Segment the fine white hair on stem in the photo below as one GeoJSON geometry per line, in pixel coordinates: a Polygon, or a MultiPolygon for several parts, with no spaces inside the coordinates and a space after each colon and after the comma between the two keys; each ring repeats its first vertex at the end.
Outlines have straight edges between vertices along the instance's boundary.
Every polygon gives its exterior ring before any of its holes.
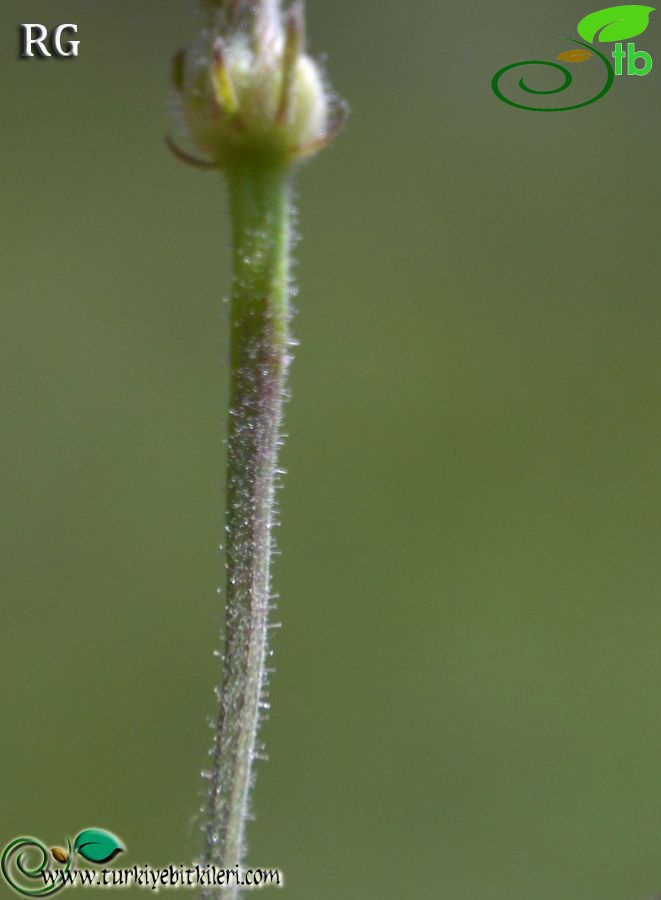
{"type": "MultiPolygon", "coordinates": [[[[295,0],[284,16],[280,0],[201,0],[208,23],[192,49],[175,55],[173,81],[197,157],[168,141],[176,157],[198,168],[221,170],[227,182],[232,225],[233,279],[230,313],[229,401],[226,460],[224,634],[221,680],[216,692],[218,706],[206,783],[203,862],[230,869],[244,864],[246,823],[250,819],[255,760],[266,755],[257,733],[267,711],[268,633],[277,626],[270,619],[276,597],[271,586],[271,569],[275,551],[273,531],[278,522],[275,494],[281,472],[277,456],[283,441],[282,418],[293,345],[289,327],[292,310],[291,252],[293,239],[292,177],[298,161],[327,145],[339,127],[328,114],[330,93],[316,64],[305,52],[303,0],[295,0]]],[[[204,900],[237,900],[241,888],[237,885],[224,889],[205,887],[204,900]]]]}

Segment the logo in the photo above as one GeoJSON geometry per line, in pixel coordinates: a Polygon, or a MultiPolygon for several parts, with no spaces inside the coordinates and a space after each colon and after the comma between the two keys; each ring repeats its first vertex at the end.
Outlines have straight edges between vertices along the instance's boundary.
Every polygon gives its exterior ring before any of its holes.
{"type": "Polygon", "coordinates": [[[513,63],[502,68],[494,75],[491,84],[493,92],[499,100],[518,109],[542,112],[560,112],[578,109],[596,102],[605,96],[613,85],[615,77],[623,74],[625,58],[627,75],[646,76],[652,69],[652,57],[648,52],[636,50],[635,44],[630,39],[641,35],[647,28],[652,7],[639,5],[621,5],[597,11],[584,17],[578,24],[577,33],[582,40],[564,38],[577,46],[559,54],[556,59],[568,64],[577,64],[595,60],[602,66],[605,79],[603,85],[597,94],[589,99],[572,105],[546,107],[532,106],[509,99],[501,90],[500,83],[505,73],[522,66],[534,65],[549,67],[563,74],[563,83],[552,89],[536,89],[529,86],[522,76],[518,83],[519,88],[528,94],[542,96],[559,94],[569,88],[573,80],[572,72],[562,63],[542,60],[530,60],[513,63]],[[610,54],[616,63],[614,68],[607,55],[592,45],[597,41],[601,43],[615,43],[615,48],[610,54]],[[627,40],[626,51],[622,46],[627,40]]]}
{"type": "Polygon", "coordinates": [[[36,897],[45,897],[53,894],[72,882],[68,875],[78,857],[97,865],[109,862],[125,849],[114,834],[102,829],[90,828],[80,832],[73,841],[67,838],[67,849],[56,847],[49,849],[38,839],[30,837],[15,838],[4,850],[0,862],[0,868],[7,883],[17,892],[25,896],[36,897]]]}

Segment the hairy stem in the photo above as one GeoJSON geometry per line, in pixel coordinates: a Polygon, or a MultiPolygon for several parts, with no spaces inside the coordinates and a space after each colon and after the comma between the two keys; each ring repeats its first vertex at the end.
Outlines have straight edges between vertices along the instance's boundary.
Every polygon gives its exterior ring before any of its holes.
{"type": "MultiPolygon", "coordinates": [[[[264,703],[265,669],[269,610],[271,602],[270,579],[275,478],[286,371],[289,359],[289,308],[290,174],[282,167],[253,159],[233,165],[227,172],[233,230],[233,254],[234,276],[231,309],[230,400],[227,457],[225,654],[207,814],[205,862],[228,868],[243,864],[244,837],[260,713],[264,703]]],[[[223,891],[224,898],[239,897],[237,888],[223,891]]]]}

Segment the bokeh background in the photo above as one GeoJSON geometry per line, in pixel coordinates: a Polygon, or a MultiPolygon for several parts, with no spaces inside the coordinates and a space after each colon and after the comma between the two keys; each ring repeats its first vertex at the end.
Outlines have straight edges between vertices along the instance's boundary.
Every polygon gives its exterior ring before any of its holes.
{"type": "MultiPolygon", "coordinates": [[[[299,310],[294,328],[301,343],[293,369],[276,585],[281,595],[270,722],[264,732],[271,761],[260,765],[249,859],[253,865],[282,867],[291,900],[444,898],[460,900],[645,900],[661,889],[661,469],[659,256],[661,12],[636,44],[659,58],[649,77],[620,77],[605,100],[577,112],[541,116],[508,108],[490,93],[491,74],[510,61],[555,58],[590,7],[569,3],[308,0],[313,52],[327,52],[332,81],[354,110],[344,137],[300,173],[299,310]]],[[[3,619],[0,631],[0,842],[31,833],[53,845],[91,824],[115,830],[129,846],[124,864],[187,862],[198,852],[198,821],[220,624],[222,443],[226,382],[227,219],[220,179],[177,164],[162,147],[169,121],[169,58],[194,37],[199,21],[193,0],[4,0],[0,8],[2,260],[0,267],[0,547],[3,619]],[[77,60],[18,61],[17,25],[77,22],[82,49],[77,60]]],[[[597,69],[575,67],[577,97],[597,69]]]]}

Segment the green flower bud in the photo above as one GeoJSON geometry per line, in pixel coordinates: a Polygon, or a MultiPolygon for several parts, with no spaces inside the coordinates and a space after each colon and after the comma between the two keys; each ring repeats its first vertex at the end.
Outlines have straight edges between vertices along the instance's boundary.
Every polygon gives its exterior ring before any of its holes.
{"type": "Polygon", "coordinates": [[[304,15],[302,3],[296,2],[290,9],[284,21],[277,4],[272,0],[246,5],[235,0],[221,11],[220,21],[204,31],[193,48],[175,57],[173,78],[191,139],[205,160],[195,161],[173,147],[179,156],[202,165],[225,168],[235,160],[250,156],[286,164],[314,153],[329,142],[342,124],[346,110],[333,103],[318,66],[304,51],[304,15]]]}

